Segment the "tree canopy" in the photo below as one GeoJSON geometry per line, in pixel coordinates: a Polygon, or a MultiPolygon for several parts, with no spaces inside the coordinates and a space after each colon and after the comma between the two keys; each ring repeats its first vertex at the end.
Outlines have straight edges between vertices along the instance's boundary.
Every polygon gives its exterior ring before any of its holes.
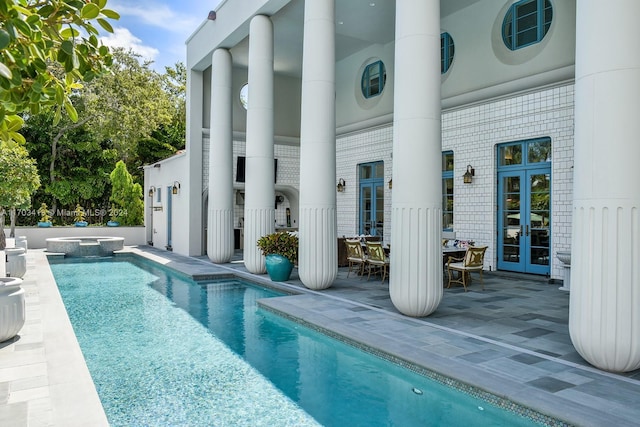
{"type": "Polygon", "coordinates": [[[114,32],[108,19],[119,19],[118,13],[106,8],[107,0],[44,0],[40,1],[20,0],[0,0],[0,89],[0,141],[13,141],[24,143],[24,138],[19,132],[24,120],[18,115],[24,111],[35,115],[46,108],[55,107],[54,121],[60,121],[63,108],[73,122],[79,118],[70,97],[74,90],[80,89],[83,81],[88,82],[100,75],[105,74],[112,62],[110,50],[99,43],[96,23],[106,31],[114,32]],[[63,72],[60,76],[52,71],[52,63],[61,64],[63,72]]]}

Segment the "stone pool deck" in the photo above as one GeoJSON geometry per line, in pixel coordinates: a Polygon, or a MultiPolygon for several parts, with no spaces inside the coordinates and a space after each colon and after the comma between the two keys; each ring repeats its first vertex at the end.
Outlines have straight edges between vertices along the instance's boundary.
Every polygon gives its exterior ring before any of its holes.
{"type": "MultiPolygon", "coordinates": [[[[561,421],[555,425],[604,426],[638,426],[640,418],[640,371],[620,375],[600,371],[586,364],[573,349],[568,334],[568,294],[536,277],[490,273],[485,275],[485,292],[473,285],[466,294],[460,288],[446,290],[440,307],[430,317],[415,319],[400,315],[389,301],[388,282],[348,277],[346,269],[341,269],[332,288],[318,292],[305,290],[295,273],[287,283],[277,285],[291,292],[300,294],[262,301],[265,307],[356,344],[397,359],[511,400],[561,421]]],[[[17,338],[0,344],[0,426],[100,426],[108,424],[65,311],[43,251],[29,250],[24,285],[27,295],[27,322],[17,338]]],[[[239,260],[219,267],[202,258],[185,257],[150,247],[124,249],[151,259],[199,280],[209,280],[236,275],[266,285],[273,285],[267,275],[250,275],[239,260]]]]}

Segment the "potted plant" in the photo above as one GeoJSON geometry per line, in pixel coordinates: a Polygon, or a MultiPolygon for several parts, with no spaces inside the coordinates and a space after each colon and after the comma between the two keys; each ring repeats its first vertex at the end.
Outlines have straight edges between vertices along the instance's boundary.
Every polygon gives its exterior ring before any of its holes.
{"type": "Polygon", "coordinates": [[[262,237],[258,240],[257,245],[265,257],[266,268],[272,281],[285,281],[289,279],[293,266],[297,263],[298,255],[298,236],[288,232],[276,232],[262,237]]]}
{"type": "Polygon", "coordinates": [[[76,220],[75,225],[77,227],[85,227],[89,224],[85,220],[85,216],[86,214],[84,208],[79,205],[81,204],[77,204],[76,206],[75,213],[74,211],[76,220]]]}
{"type": "Polygon", "coordinates": [[[117,212],[120,210],[116,210],[114,204],[112,204],[110,210],[111,219],[107,222],[107,226],[110,227],[116,227],[120,225],[119,221],[117,221],[118,217],[117,212]]]}
{"type": "Polygon", "coordinates": [[[43,202],[38,210],[39,216],[40,214],[40,219],[38,223],[38,227],[51,227],[52,225],[51,219],[47,205],[43,202]]]}

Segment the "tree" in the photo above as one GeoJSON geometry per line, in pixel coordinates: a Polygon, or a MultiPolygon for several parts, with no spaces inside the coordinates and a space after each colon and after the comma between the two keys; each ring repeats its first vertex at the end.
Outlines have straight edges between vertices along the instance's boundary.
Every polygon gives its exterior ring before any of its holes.
{"type": "Polygon", "coordinates": [[[163,78],[149,67],[151,63],[147,61],[141,62],[138,54],[117,47],[113,52],[113,62],[110,73],[88,85],[83,93],[86,112],[91,118],[90,123],[98,138],[111,140],[120,157],[128,163],[137,151],[137,141],[149,137],[159,126],[170,124],[172,117],[172,105],[167,93],[163,88],[163,78]]]}
{"type": "Polygon", "coordinates": [[[63,107],[72,121],[77,121],[77,113],[69,97],[73,91],[82,87],[80,81],[89,81],[106,72],[112,61],[109,49],[98,42],[98,31],[93,23],[97,22],[105,31],[114,32],[107,19],[119,19],[119,15],[114,11],[106,8],[107,0],[45,0],[39,1],[17,0],[0,0],[0,89],[0,141],[24,143],[25,139],[19,132],[24,121],[18,114],[25,111],[35,115],[44,108],[55,107],[55,122],[60,120],[63,107]],[[61,77],[51,71],[51,63],[60,63],[64,71],[61,77]]]}
{"type": "Polygon", "coordinates": [[[124,162],[121,160],[116,163],[115,169],[111,172],[110,176],[112,187],[111,199],[116,205],[112,213],[122,225],[142,225],[144,218],[144,204],[142,199],[143,194],[141,185],[133,182],[133,179],[124,162]]]}
{"type": "Polygon", "coordinates": [[[0,249],[6,248],[6,237],[4,232],[5,214],[7,210],[16,209],[25,209],[29,207],[31,203],[31,195],[40,185],[39,177],[36,165],[35,160],[29,157],[27,150],[25,148],[14,143],[0,142],[0,249]]]}

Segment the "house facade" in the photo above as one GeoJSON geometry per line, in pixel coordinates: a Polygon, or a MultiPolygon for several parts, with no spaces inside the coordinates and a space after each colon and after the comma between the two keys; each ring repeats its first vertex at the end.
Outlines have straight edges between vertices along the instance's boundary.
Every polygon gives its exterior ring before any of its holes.
{"type": "Polygon", "coordinates": [[[610,371],[627,371],[640,368],[640,292],[638,210],[640,195],[633,187],[640,151],[635,141],[640,125],[640,55],[632,42],[640,35],[631,17],[639,15],[640,4],[630,0],[595,2],[575,0],[225,0],[212,12],[187,42],[187,152],[145,168],[148,242],[188,255],[207,255],[214,263],[227,263],[235,250],[242,249],[248,271],[264,273],[264,259],[254,244],[259,237],[279,229],[300,232],[299,276],[307,288],[320,290],[330,287],[337,274],[337,236],[376,235],[391,246],[390,296],[398,311],[410,316],[427,316],[436,309],[442,297],[442,231],[487,247],[484,270],[501,270],[543,275],[560,282],[566,269],[555,254],[570,250],[572,275],[570,329],[575,347],[591,364],[610,371]]]}

